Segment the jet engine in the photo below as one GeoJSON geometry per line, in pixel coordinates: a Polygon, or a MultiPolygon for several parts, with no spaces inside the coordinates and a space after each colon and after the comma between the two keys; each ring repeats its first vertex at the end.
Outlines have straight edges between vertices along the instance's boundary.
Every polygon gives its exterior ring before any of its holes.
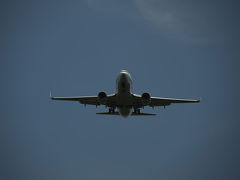
{"type": "Polygon", "coordinates": [[[100,104],[105,104],[106,103],[106,99],[107,95],[105,92],[99,92],[98,95],[98,99],[100,100],[98,100],[100,104]]]}
{"type": "Polygon", "coordinates": [[[141,96],[144,103],[145,104],[149,104],[151,100],[150,94],[145,92],[146,93],[141,94],[143,95],[141,96]]]}
{"type": "Polygon", "coordinates": [[[108,95],[104,92],[99,92],[98,94],[98,98],[102,100],[106,98],[107,96],[108,95]]]}

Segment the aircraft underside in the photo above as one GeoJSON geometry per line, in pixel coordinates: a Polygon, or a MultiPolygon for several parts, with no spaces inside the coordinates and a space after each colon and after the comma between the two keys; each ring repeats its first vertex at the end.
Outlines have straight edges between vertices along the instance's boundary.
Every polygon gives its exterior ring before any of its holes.
{"type": "Polygon", "coordinates": [[[156,115],[149,113],[144,113],[140,112],[140,108],[142,108],[145,106],[155,107],[156,106],[164,106],[162,107],[168,106],[173,103],[195,103],[200,102],[200,100],[184,99],[167,98],[157,97],[151,97],[150,93],[145,92],[140,95],[134,94],[132,92],[132,82],[130,74],[126,70],[122,70],[119,74],[117,78],[116,85],[117,93],[108,95],[104,92],[99,92],[97,96],[89,96],[67,97],[52,97],[50,92],[50,96],[52,100],[75,101],[77,101],[85,105],[93,105],[97,106],[102,105],[109,107],[109,112],[103,112],[96,114],[109,115],[120,115],[124,117],[130,116],[141,115],[156,115]]]}

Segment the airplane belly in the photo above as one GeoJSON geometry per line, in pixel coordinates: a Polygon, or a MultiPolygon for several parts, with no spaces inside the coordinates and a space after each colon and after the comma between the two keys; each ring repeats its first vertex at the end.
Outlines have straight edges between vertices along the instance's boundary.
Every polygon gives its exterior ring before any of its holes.
{"type": "Polygon", "coordinates": [[[117,94],[116,100],[117,106],[121,107],[124,106],[132,106],[133,102],[132,94],[128,93],[121,93],[117,94]]]}
{"type": "Polygon", "coordinates": [[[123,117],[127,117],[127,116],[131,115],[132,111],[132,109],[127,107],[120,107],[122,108],[118,108],[119,114],[123,116],[123,117]]]}
{"type": "Polygon", "coordinates": [[[132,111],[132,107],[131,96],[130,94],[119,94],[117,97],[117,102],[118,106],[117,106],[119,114],[123,116],[123,117],[127,117],[127,116],[131,115],[132,111]]]}

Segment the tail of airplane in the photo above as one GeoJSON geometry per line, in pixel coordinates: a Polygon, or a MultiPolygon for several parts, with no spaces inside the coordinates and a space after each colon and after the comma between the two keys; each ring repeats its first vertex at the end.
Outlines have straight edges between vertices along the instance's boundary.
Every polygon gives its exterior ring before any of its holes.
{"type": "MultiPolygon", "coordinates": [[[[154,116],[157,114],[147,113],[143,113],[139,112],[141,113],[136,113],[132,112],[131,116],[154,116]]],[[[119,112],[100,112],[98,113],[95,114],[106,115],[120,115],[119,112]]]]}

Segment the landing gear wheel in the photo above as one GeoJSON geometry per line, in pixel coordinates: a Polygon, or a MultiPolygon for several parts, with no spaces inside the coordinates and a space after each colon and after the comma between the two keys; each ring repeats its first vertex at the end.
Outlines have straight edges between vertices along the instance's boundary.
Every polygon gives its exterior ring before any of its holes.
{"type": "Polygon", "coordinates": [[[109,113],[115,113],[115,108],[111,108],[113,107],[109,108],[109,113]]]}
{"type": "Polygon", "coordinates": [[[137,109],[137,114],[140,114],[140,109],[137,109]]]}
{"type": "Polygon", "coordinates": [[[134,109],[134,113],[136,114],[140,114],[140,109],[134,109]]]}

